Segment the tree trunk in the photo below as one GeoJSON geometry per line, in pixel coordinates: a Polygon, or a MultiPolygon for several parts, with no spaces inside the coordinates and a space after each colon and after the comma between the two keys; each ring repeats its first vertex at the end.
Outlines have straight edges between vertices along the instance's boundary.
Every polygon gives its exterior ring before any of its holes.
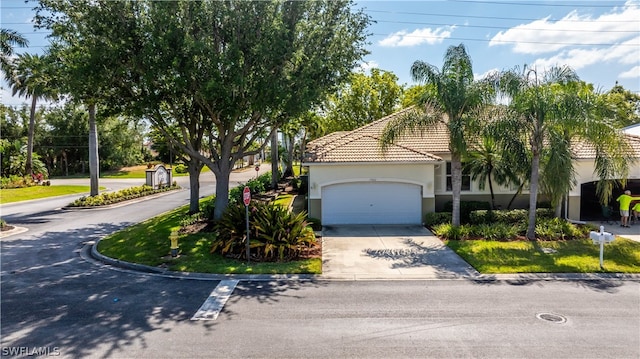
{"type": "Polygon", "coordinates": [[[217,171],[214,172],[216,179],[216,192],[214,214],[214,221],[217,221],[221,219],[222,215],[228,206],[229,204],[229,180],[231,172],[231,167],[227,164],[223,164],[218,166],[217,171]]]}
{"type": "Polygon", "coordinates": [[[272,135],[271,142],[271,166],[272,178],[271,185],[272,189],[277,190],[277,185],[279,180],[278,161],[279,163],[278,154],[278,146],[277,131],[274,131],[272,135]]]}
{"type": "Polygon", "coordinates": [[[517,196],[521,194],[522,190],[524,187],[524,182],[520,184],[517,191],[516,192],[512,197],[509,203],[508,204],[507,209],[511,209],[511,207],[517,196]]]}
{"type": "Polygon", "coordinates": [[[536,238],[535,232],[536,218],[537,195],[538,193],[539,169],[540,157],[538,149],[533,149],[532,163],[530,185],[529,213],[529,221],[526,236],[529,240],[535,240],[536,238]]]}
{"type": "Polygon", "coordinates": [[[203,165],[200,161],[192,158],[192,159],[188,161],[188,168],[190,187],[190,195],[189,214],[193,214],[199,212],[199,188],[200,184],[199,182],[199,178],[203,165]]]}
{"type": "Polygon", "coordinates": [[[494,210],[496,209],[495,202],[495,196],[492,184],[491,175],[491,173],[489,173],[488,176],[488,182],[490,191],[491,199],[491,209],[494,210]]]}
{"type": "Polygon", "coordinates": [[[557,218],[562,218],[562,212],[563,202],[561,199],[555,206],[555,211],[554,216],[557,218]]]}
{"type": "Polygon", "coordinates": [[[461,222],[460,211],[460,200],[461,192],[462,176],[462,172],[461,155],[458,153],[452,153],[451,171],[452,177],[452,194],[453,198],[452,213],[452,226],[460,226],[461,222]]]}
{"type": "Polygon", "coordinates": [[[36,105],[37,97],[33,94],[30,112],[30,118],[28,130],[28,137],[27,152],[25,168],[25,174],[29,176],[33,175],[33,150],[35,127],[35,119],[36,105]]]}
{"type": "Polygon", "coordinates": [[[88,108],[89,116],[89,160],[90,182],[90,196],[96,196],[99,192],[99,167],[98,144],[98,138],[95,113],[96,115],[96,107],[95,103],[91,103],[88,108]]]}
{"type": "Polygon", "coordinates": [[[286,169],[284,170],[283,177],[293,177],[294,175],[293,169],[294,151],[294,143],[295,137],[286,135],[288,136],[285,136],[285,143],[287,144],[286,165],[286,169]]]}

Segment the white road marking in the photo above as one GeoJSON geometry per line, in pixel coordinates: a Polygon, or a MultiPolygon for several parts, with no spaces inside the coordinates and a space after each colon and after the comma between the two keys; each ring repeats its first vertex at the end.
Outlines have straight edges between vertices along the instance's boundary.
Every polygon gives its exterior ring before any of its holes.
{"type": "Polygon", "coordinates": [[[199,309],[190,320],[216,320],[220,312],[234,290],[239,281],[237,280],[222,280],[212,292],[199,309]]]}

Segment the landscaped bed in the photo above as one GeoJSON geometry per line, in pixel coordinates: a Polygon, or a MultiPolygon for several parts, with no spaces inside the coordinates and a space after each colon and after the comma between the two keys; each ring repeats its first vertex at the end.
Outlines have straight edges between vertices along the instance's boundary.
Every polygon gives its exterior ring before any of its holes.
{"type": "Polygon", "coordinates": [[[318,274],[322,271],[321,248],[319,242],[303,254],[301,260],[277,262],[252,262],[248,264],[242,260],[233,259],[211,252],[212,240],[216,237],[216,232],[208,231],[206,227],[200,226],[196,223],[187,225],[191,229],[180,232],[178,238],[180,255],[174,259],[170,255],[170,243],[169,238],[172,232],[179,230],[188,208],[183,207],[133,226],[109,236],[100,241],[98,245],[98,251],[105,256],[129,262],[164,268],[174,271],[231,274],[318,274]]]}

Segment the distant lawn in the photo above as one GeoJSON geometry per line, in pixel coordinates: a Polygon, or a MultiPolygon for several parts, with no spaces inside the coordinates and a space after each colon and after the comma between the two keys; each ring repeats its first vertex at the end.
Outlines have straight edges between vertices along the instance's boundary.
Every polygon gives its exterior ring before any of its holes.
{"type": "Polygon", "coordinates": [[[98,251],[106,256],[130,262],[152,266],[166,265],[169,270],[176,271],[227,274],[271,274],[302,273],[319,274],[322,270],[322,263],[321,258],[298,261],[279,263],[252,263],[248,265],[243,261],[232,260],[217,254],[210,254],[211,239],[216,233],[181,234],[179,238],[180,256],[174,259],[170,258],[170,245],[169,236],[172,230],[180,229],[180,222],[189,208],[185,206],[123,230],[109,236],[100,241],[98,245],[98,251]]]}
{"type": "Polygon", "coordinates": [[[275,199],[274,204],[279,205],[285,208],[285,209],[290,207],[295,197],[294,195],[286,194],[282,195],[280,195],[275,199]]]}
{"type": "MultiPolygon", "coordinates": [[[[146,170],[148,169],[147,165],[140,165],[138,166],[125,167],[115,171],[107,171],[101,175],[101,178],[125,179],[136,178],[146,179],[146,170]]],[[[172,177],[177,177],[188,176],[188,173],[175,173],[175,164],[172,173],[172,177]]],[[[210,171],[207,166],[203,167],[203,168],[201,173],[210,171]]],[[[166,163],[165,166],[170,167],[166,163]]]]}
{"type": "Polygon", "coordinates": [[[457,241],[450,240],[444,242],[453,250],[481,273],[485,274],[524,273],[594,273],[598,272],[619,273],[640,273],[640,243],[623,238],[618,238],[612,243],[604,246],[604,272],[599,267],[599,246],[594,244],[589,240],[553,241],[539,241],[535,242],[523,241],[502,242],[477,240],[457,241]],[[547,254],[543,252],[543,248],[558,251],[547,254]]]}
{"type": "MultiPolygon", "coordinates": [[[[90,192],[90,186],[72,185],[54,185],[50,186],[36,186],[12,189],[4,189],[0,190],[0,204],[3,204],[22,201],[37,199],[65,195],[86,193],[90,192]]],[[[105,189],[104,187],[100,187],[100,189],[105,189]]]]}

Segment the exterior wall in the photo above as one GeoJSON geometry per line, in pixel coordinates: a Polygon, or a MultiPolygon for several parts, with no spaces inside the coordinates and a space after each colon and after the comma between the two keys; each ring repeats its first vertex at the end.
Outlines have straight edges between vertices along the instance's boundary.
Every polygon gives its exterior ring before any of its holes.
{"type": "MultiPolygon", "coordinates": [[[[528,208],[529,200],[529,192],[518,195],[511,205],[511,209],[524,208],[528,208]]],[[[436,195],[435,208],[436,211],[443,211],[445,204],[452,201],[452,196],[451,192],[440,195],[436,195]]],[[[496,205],[503,209],[507,209],[507,207],[512,198],[515,191],[508,194],[496,194],[495,199],[496,205]]],[[[491,200],[490,194],[480,194],[470,195],[463,192],[461,196],[461,201],[481,201],[490,202],[491,200]]],[[[543,197],[539,196],[539,201],[544,201],[543,197]]]]}
{"type": "MultiPolygon", "coordinates": [[[[442,210],[446,202],[451,201],[452,197],[451,191],[446,191],[446,163],[438,164],[353,164],[347,163],[343,164],[309,165],[309,217],[321,218],[321,187],[337,183],[371,181],[383,181],[413,183],[422,186],[422,214],[442,210]]],[[[577,184],[570,190],[567,212],[569,219],[580,219],[581,184],[600,180],[594,174],[594,160],[581,160],[574,163],[577,184]]],[[[466,201],[490,201],[488,183],[483,190],[479,190],[479,183],[471,181],[471,191],[462,191],[461,200],[466,201]]],[[[517,189],[494,184],[494,192],[496,199],[496,203],[505,209],[517,189]]],[[[512,208],[528,208],[529,194],[526,189],[513,202],[512,208]]],[[[640,161],[630,169],[629,179],[640,179],[640,161]]],[[[437,154],[447,161],[451,159],[444,154],[437,154]]],[[[539,195],[539,201],[545,201],[544,197],[539,195]]]]}
{"type": "Polygon", "coordinates": [[[572,196],[570,195],[568,199],[568,206],[567,215],[569,219],[575,220],[579,220],[581,217],[580,218],[581,197],[579,196],[572,196]]]}
{"type": "Polygon", "coordinates": [[[309,197],[308,202],[308,217],[320,219],[322,211],[321,210],[321,200],[319,199],[310,199],[309,197]]]}
{"type": "Polygon", "coordinates": [[[433,164],[354,164],[346,163],[344,164],[318,165],[309,165],[309,199],[321,199],[322,187],[338,183],[357,182],[379,181],[413,183],[422,186],[422,198],[434,198],[433,168],[433,164]]]}
{"type": "Polygon", "coordinates": [[[422,191],[422,216],[435,210],[434,177],[434,165],[422,163],[414,164],[401,163],[375,164],[360,164],[347,163],[343,164],[319,165],[309,164],[309,179],[308,212],[310,217],[321,218],[322,208],[322,188],[329,185],[340,183],[377,181],[411,183],[421,186],[422,191]]]}

